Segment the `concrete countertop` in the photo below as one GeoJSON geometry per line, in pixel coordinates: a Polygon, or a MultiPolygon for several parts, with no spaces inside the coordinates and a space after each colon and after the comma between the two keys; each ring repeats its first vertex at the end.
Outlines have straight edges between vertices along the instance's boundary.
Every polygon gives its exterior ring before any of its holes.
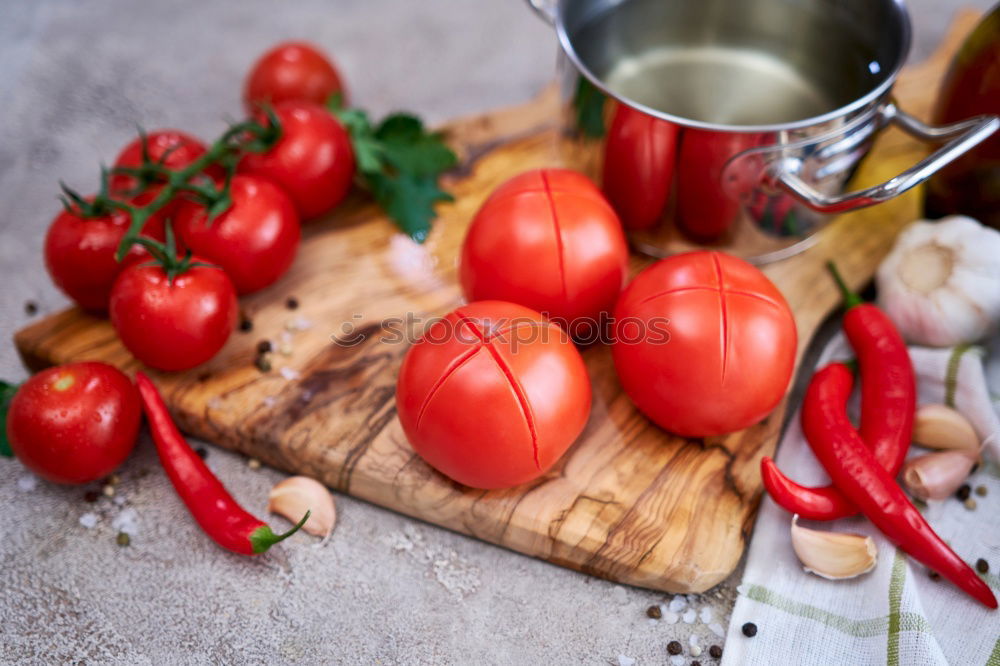
{"type": "MultiPolygon", "coordinates": [[[[188,662],[437,663],[619,663],[620,654],[647,663],[669,663],[665,645],[675,639],[685,645],[683,663],[690,663],[689,636],[697,633],[708,665],[707,646],[722,643],[709,626],[724,627],[737,589],[733,578],[703,596],[682,599],[593,579],[337,495],[339,523],[328,544],[299,534],[276,552],[254,560],[226,553],[210,542],[194,524],[160,470],[151,443],[145,434],[121,471],[116,496],[87,504],[83,494],[98,487],[67,488],[38,481],[16,462],[0,458],[0,505],[4,506],[4,537],[0,542],[0,662],[172,663],[188,662]],[[672,602],[682,617],[677,623],[646,618],[647,607],[672,602]],[[118,530],[133,532],[130,547],[116,545],[118,530]],[[709,609],[689,624],[682,615],[686,609],[709,609]]],[[[348,82],[353,101],[378,115],[393,109],[412,109],[432,122],[529,99],[552,78],[555,52],[554,35],[518,0],[320,0],[223,2],[98,0],[88,2],[0,0],[0,202],[0,339],[32,321],[24,302],[37,302],[40,316],[63,308],[67,301],[50,283],[41,260],[42,236],[59,207],[55,199],[59,179],[86,192],[94,187],[99,162],[110,163],[140,122],[145,128],[177,127],[204,137],[219,135],[226,118],[239,116],[242,79],[253,60],[274,42],[293,37],[314,41],[332,53],[348,82]]],[[[252,470],[242,457],[209,446],[208,463],[244,505],[263,517],[268,489],[284,475],[269,469],[252,470]]],[[[914,60],[934,48],[958,2],[952,0],[910,1],[915,27],[914,60]]],[[[18,381],[26,377],[11,343],[0,344],[0,377],[18,381]]],[[[990,0],[961,3],[986,8],[990,0]]]]}

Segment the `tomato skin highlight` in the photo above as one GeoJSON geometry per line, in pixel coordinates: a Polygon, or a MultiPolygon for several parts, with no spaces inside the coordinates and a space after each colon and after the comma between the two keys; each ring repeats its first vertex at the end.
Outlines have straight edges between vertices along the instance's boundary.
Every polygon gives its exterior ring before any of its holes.
{"type": "Polygon", "coordinates": [[[602,181],[602,189],[620,217],[625,228],[638,230],[653,228],[665,212],[672,186],[679,128],[673,124],[619,103],[614,114],[605,145],[602,181]]]}
{"type": "Polygon", "coordinates": [[[280,278],[290,267],[296,255],[301,235],[298,215],[289,197],[277,186],[262,178],[237,174],[232,178],[230,196],[233,203],[228,210],[210,221],[205,204],[190,200],[180,201],[174,220],[174,228],[182,245],[196,254],[221,267],[231,279],[239,294],[247,294],[268,286],[280,278]]]}
{"type": "Polygon", "coordinates": [[[51,482],[66,484],[79,484],[98,480],[108,475],[126,459],[134,447],[140,423],[141,407],[138,394],[132,383],[122,372],[107,364],[99,362],[80,362],[47,369],[26,380],[11,401],[7,419],[8,437],[16,457],[35,474],[51,482]]]}
{"type": "Polygon", "coordinates": [[[516,303],[543,313],[560,323],[566,324],[575,335],[599,319],[602,312],[610,312],[625,280],[628,260],[628,247],[617,216],[598,188],[582,174],[568,169],[539,169],[523,173],[509,180],[496,189],[478,211],[463,243],[460,264],[460,278],[467,301],[500,300],[516,303]]]}
{"type": "MultiPolygon", "coordinates": [[[[130,224],[130,214],[117,209],[100,218],[87,219],[64,209],[52,222],[45,238],[44,253],[46,267],[55,285],[84,310],[96,314],[106,313],[112,287],[116,278],[127,265],[148,256],[147,252],[138,245],[132,246],[121,263],[115,260],[115,253],[130,224]]],[[[163,217],[155,213],[143,227],[143,234],[161,242],[164,238],[163,217]]]]}
{"type": "Polygon", "coordinates": [[[615,310],[615,341],[611,349],[615,367],[625,392],[640,410],[661,427],[678,435],[696,437],[724,434],[745,428],[765,418],[783,397],[791,378],[796,354],[797,334],[794,318],[781,292],[754,266],[722,252],[700,251],[675,255],[649,266],[624,290],[615,310]],[[669,336],[653,335],[662,323],[669,336]]]}
{"type": "MultiPolygon", "coordinates": [[[[213,266],[194,266],[170,281],[162,266],[143,263],[128,266],[116,280],[112,290],[110,305],[111,322],[125,347],[141,362],[158,370],[173,371],[189,369],[209,360],[222,348],[236,325],[238,310],[235,288],[222,270],[213,266]]],[[[209,263],[196,256],[193,261],[209,263]]]]}
{"type": "Polygon", "coordinates": [[[248,75],[244,88],[244,104],[249,114],[258,111],[260,103],[278,104],[288,101],[306,101],[321,105],[325,104],[332,95],[339,93],[346,105],[347,92],[338,70],[324,53],[314,45],[304,42],[291,41],[278,44],[267,52],[256,62],[248,75]]]}
{"type": "Polygon", "coordinates": [[[566,332],[526,307],[498,301],[482,301],[463,306],[434,323],[407,353],[398,376],[396,401],[401,424],[415,451],[431,466],[459,483],[478,488],[504,488],[532,481],[550,469],[581,433],[590,414],[591,388],[582,358],[566,332]]]}
{"type": "MultiPolygon", "coordinates": [[[[349,135],[336,118],[324,107],[308,102],[286,102],[273,107],[282,127],[282,136],[268,152],[261,154],[248,154],[242,160],[239,168],[242,173],[259,176],[270,180],[285,190],[295,204],[301,219],[305,221],[327,212],[341,202],[348,192],[354,175],[355,163],[349,135]]],[[[261,115],[260,120],[265,123],[267,119],[261,115]]]]}

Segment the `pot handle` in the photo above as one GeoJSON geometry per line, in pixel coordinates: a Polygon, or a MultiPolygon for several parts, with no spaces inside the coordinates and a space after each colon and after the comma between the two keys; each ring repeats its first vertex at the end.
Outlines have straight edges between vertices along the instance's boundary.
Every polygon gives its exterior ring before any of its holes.
{"type": "Polygon", "coordinates": [[[556,8],[557,4],[557,0],[527,0],[529,7],[544,21],[553,26],[556,24],[557,18],[556,8]]]}
{"type": "Polygon", "coordinates": [[[840,213],[880,203],[897,196],[928,179],[933,174],[982,142],[1000,128],[1000,118],[991,115],[979,116],[947,125],[929,125],[906,113],[890,102],[880,111],[883,123],[892,123],[916,138],[933,142],[950,141],[913,166],[885,182],[862,190],[833,195],[824,194],[800,177],[805,161],[797,157],[789,157],[778,160],[772,168],[771,177],[773,183],[787,191],[811,209],[824,213],[840,213]]]}

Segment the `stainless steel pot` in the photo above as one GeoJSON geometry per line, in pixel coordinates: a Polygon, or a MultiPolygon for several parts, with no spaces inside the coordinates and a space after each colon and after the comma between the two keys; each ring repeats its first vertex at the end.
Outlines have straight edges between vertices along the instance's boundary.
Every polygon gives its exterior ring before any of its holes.
{"type": "Polygon", "coordinates": [[[665,256],[695,242],[713,244],[760,263],[785,257],[808,246],[829,215],[883,202],[906,191],[991,135],[1000,125],[997,116],[982,116],[944,126],[927,125],[897,107],[889,93],[908,53],[911,28],[902,0],[527,0],[537,13],[554,26],[562,47],[563,90],[575,131],[597,154],[593,167],[638,248],[655,256],[665,256]],[[879,131],[890,123],[925,141],[944,142],[934,153],[886,182],[858,191],[845,192],[843,187],[879,131]]]}

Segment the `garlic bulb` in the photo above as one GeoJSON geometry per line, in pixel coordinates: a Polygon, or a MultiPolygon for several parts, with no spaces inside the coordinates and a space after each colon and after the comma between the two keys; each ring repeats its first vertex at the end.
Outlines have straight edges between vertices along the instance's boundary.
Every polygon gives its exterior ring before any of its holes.
{"type": "Polygon", "coordinates": [[[1000,232],[982,225],[969,217],[953,216],[934,222],[916,221],[900,234],[894,247],[878,269],[877,276],[878,301],[909,343],[931,346],[949,346],[977,341],[992,331],[1000,322],[1000,232]]]}

